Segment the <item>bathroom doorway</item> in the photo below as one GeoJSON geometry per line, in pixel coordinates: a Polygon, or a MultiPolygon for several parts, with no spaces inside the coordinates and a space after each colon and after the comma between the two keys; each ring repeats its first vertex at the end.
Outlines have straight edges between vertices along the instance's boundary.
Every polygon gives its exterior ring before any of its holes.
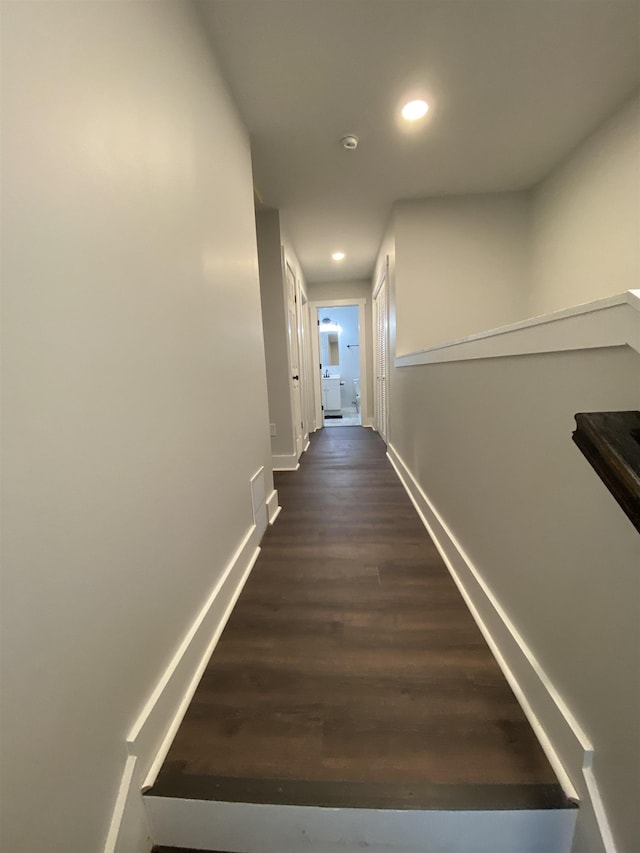
{"type": "Polygon", "coordinates": [[[326,427],[362,425],[362,371],[361,340],[362,307],[357,304],[333,304],[328,305],[314,304],[318,333],[317,339],[319,371],[319,384],[317,396],[319,400],[322,426],[326,427]]]}

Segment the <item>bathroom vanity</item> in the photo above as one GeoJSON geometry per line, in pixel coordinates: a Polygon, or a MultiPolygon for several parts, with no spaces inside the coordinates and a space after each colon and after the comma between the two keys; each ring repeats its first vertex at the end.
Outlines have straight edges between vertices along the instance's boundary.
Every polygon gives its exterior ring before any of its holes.
{"type": "Polygon", "coordinates": [[[325,416],[337,416],[341,415],[341,381],[340,377],[331,376],[322,378],[322,391],[324,412],[325,416]]]}

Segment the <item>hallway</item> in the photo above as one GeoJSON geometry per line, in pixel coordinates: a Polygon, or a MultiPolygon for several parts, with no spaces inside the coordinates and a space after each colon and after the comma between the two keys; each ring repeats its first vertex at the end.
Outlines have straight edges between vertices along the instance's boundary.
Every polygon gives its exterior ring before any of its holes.
{"type": "Polygon", "coordinates": [[[379,0],[211,0],[87,3],[7,0],[1,4],[3,289],[2,542],[0,849],[16,853],[150,853],[152,844],[240,853],[407,853],[441,853],[638,853],[638,779],[640,540],[633,525],[573,438],[577,414],[636,411],[640,365],[639,145],[640,137],[639,1],[570,3],[379,0]],[[316,307],[358,305],[358,339],[342,325],[349,363],[330,364],[341,389],[340,404],[322,409],[316,307]],[[580,808],[508,809],[507,804],[563,804],[563,793],[580,808]],[[416,100],[429,108],[420,118],[402,114],[416,100]]]}
{"type": "Polygon", "coordinates": [[[397,809],[533,809],[566,807],[566,799],[529,725],[385,455],[385,445],[374,431],[350,426],[316,433],[298,471],[276,475],[282,513],[264,537],[261,554],[210,662],[154,787],[151,796],[243,802],[397,809]]]}

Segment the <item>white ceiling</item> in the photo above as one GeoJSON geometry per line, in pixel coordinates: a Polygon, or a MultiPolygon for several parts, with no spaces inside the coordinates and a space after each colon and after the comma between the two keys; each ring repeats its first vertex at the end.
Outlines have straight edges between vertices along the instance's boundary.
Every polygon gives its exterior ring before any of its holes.
{"type": "Polygon", "coordinates": [[[521,189],[534,185],[634,92],[640,80],[640,2],[609,0],[273,0],[202,0],[202,6],[220,64],[251,135],[255,185],[267,206],[279,208],[308,282],[369,278],[393,201],[406,198],[521,189]],[[399,107],[411,96],[423,96],[432,108],[417,128],[398,119],[399,107]],[[345,151],[338,142],[347,133],[355,133],[361,141],[356,152],[345,151]],[[348,256],[338,265],[329,256],[339,248],[348,256]]]}

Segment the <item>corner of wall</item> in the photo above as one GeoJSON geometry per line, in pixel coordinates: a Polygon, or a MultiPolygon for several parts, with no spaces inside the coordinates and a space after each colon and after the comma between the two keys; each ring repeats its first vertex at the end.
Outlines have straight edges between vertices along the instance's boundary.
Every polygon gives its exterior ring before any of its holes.
{"type": "Polygon", "coordinates": [[[640,277],[640,194],[638,190],[640,183],[640,95],[636,94],[575,148],[532,191],[530,315],[539,315],[613,295],[635,287],[640,277]]]}

